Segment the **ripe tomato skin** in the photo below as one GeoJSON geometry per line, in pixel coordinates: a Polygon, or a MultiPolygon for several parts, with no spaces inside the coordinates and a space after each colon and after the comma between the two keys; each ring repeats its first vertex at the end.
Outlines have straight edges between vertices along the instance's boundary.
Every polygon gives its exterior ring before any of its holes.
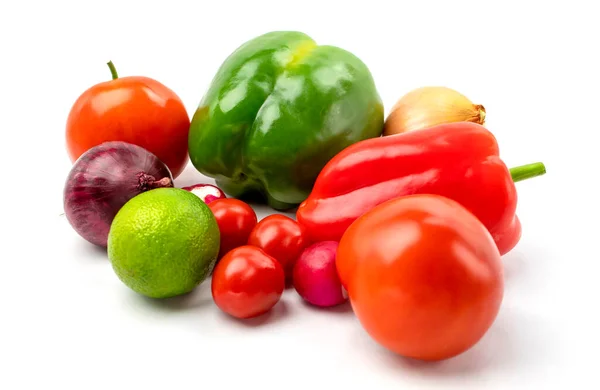
{"type": "Polygon", "coordinates": [[[440,360],[453,357],[469,349],[482,338],[494,321],[499,311],[504,291],[503,268],[499,251],[487,229],[478,219],[455,201],[436,195],[410,195],[383,203],[356,220],[344,234],[339,244],[336,265],[343,270],[351,304],[360,323],[373,339],[388,349],[403,356],[423,360],[440,360]]]}
{"type": "Polygon", "coordinates": [[[293,274],[293,268],[296,261],[304,250],[309,244],[305,230],[298,222],[287,216],[280,214],[273,214],[261,219],[252,231],[248,240],[248,244],[261,248],[268,254],[281,263],[284,269],[287,282],[291,281],[293,274]]]}
{"type": "Polygon", "coordinates": [[[226,198],[222,199],[218,199],[207,204],[216,218],[220,232],[220,247],[219,258],[221,258],[231,250],[246,244],[252,229],[257,225],[257,216],[254,210],[246,203],[240,200],[232,198],[226,198]]]}
{"type": "Polygon", "coordinates": [[[279,263],[260,249],[252,246],[245,245],[229,251],[217,264],[213,273],[211,289],[214,302],[222,311],[236,318],[243,319],[255,317],[267,312],[278,303],[285,287],[285,278],[283,269],[279,263]]]}
{"type": "Polygon", "coordinates": [[[123,141],[141,146],[154,154],[168,166],[175,179],[182,172],[188,161],[188,135],[190,120],[183,102],[173,91],[158,81],[147,77],[132,76],[119,78],[94,85],[82,93],[75,102],[69,113],[66,126],[66,146],[70,159],[74,162],[79,156],[92,147],[107,141],[123,141]]]}

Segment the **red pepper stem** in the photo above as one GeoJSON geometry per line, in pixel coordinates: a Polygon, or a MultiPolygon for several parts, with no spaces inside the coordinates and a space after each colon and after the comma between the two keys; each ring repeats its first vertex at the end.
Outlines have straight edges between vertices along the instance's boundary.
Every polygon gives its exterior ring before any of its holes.
{"type": "Polygon", "coordinates": [[[112,61],[109,61],[107,64],[110,70],[112,76],[112,80],[116,80],[118,78],[118,74],[116,69],[112,61]]]}
{"type": "Polygon", "coordinates": [[[524,165],[511,168],[510,171],[511,176],[514,182],[517,182],[528,179],[538,176],[545,175],[546,171],[545,165],[541,162],[532,163],[524,165]]]}

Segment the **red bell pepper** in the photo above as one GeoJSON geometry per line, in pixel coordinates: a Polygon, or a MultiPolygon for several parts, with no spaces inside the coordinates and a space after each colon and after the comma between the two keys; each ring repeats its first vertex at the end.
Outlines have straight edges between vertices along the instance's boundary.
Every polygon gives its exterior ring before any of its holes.
{"type": "Polygon", "coordinates": [[[297,221],[306,228],[311,240],[316,241],[334,240],[338,242],[351,223],[377,205],[393,198],[413,194],[433,194],[445,196],[458,202],[475,215],[488,229],[495,241],[501,254],[508,253],[518,242],[521,235],[521,224],[516,214],[517,194],[514,182],[545,174],[545,166],[540,162],[509,169],[500,158],[498,145],[495,136],[483,126],[468,121],[439,125],[426,129],[407,133],[365,140],[352,145],[338,153],[321,171],[308,198],[297,209],[297,221]]]}

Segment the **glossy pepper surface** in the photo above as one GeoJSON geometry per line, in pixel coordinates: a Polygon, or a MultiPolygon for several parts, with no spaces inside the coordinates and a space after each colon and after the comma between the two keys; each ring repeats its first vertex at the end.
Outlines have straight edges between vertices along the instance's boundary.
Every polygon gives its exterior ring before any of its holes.
{"type": "Polygon", "coordinates": [[[310,195],[297,209],[297,220],[305,227],[312,240],[340,240],[345,231],[354,221],[377,205],[396,197],[414,194],[430,194],[441,195],[458,202],[477,217],[488,229],[502,254],[508,253],[518,242],[521,234],[521,223],[516,215],[517,193],[514,182],[546,173],[543,163],[536,163],[514,168],[509,170],[499,156],[499,148],[495,136],[483,126],[468,122],[439,125],[423,130],[362,141],[347,148],[334,157],[324,168],[318,177],[310,195]]]}
{"type": "Polygon", "coordinates": [[[215,179],[218,186],[233,197],[260,194],[272,208],[281,210],[295,207],[307,197],[320,171],[330,158],[348,146],[359,141],[379,136],[383,129],[383,106],[370,71],[360,59],[345,50],[333,46],[319,45],[303,32],[269,32],[250,40],[235,50],[222,64],[193,116],[189,134],[189,153],[191,161],[198,171],[215,179]]]}

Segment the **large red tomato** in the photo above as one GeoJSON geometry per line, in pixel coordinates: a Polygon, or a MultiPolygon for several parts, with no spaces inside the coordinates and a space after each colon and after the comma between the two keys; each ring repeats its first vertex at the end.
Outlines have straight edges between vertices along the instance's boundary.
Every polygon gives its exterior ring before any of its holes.
{"type": "Polygon", "coordinates": [[[188,135],[190,123],[189,117],[184,105],[180,99],[174,92],[158,81],[145,77],[126,77],[118,78],[113,66],[109,63],[114,79],[97,84],[88,89],[76,100],[69,114],[66,127],[66,137],[67,149],[70,159],[74,161],[87,150],[106,141],[123,141],[141,146],[155,155],[169,167],[174,178],[182,172],[188,161],[188,135]]]}
{"type": "Polygon", "coordinates": [[[436,195],[413,195],[395,199],[379,205],[355,221],[344,234],[339,244],[336,263],[339,273],[348,287],[349,299],[359,321],[371,337],[385,347],[403,356],[425,360],[437,360],[449,358],[468,350],[482,338],[496,318],[502,301],[504,288],[502,263],[499,251],[487,229],[476,217],[455,201],[436,195]]]}

